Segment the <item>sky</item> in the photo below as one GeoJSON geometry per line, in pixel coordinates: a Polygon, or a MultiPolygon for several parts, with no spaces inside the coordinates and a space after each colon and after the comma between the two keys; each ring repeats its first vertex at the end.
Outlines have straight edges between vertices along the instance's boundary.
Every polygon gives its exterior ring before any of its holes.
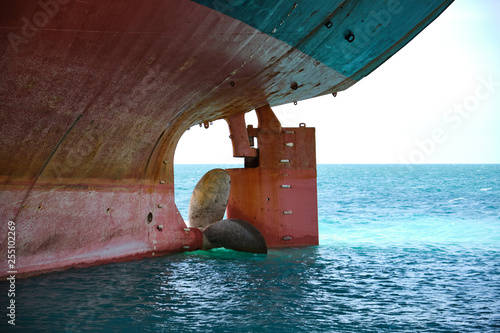
{"type": "MultiPolygon", "coordinates": [[[[372,73],[350,88],[334,97],[329,95],[272,108],[284,127],[298,127],[300,122],[316,129],[316,152],[318,164],[372,164],[468,163],[500,163],[500,0],[456,0],[451,6],[407,45],[372,73]]],[[[177,147],[174,162],[178,164],[243,164],[242,158],[232,158],[232,148],[227,123],[223,120],[218,120],[208,129],[193,127],[183,135],[177,147]]],[[[257,125],[255,111],[246,114],[247,124],[257,125]]]]}

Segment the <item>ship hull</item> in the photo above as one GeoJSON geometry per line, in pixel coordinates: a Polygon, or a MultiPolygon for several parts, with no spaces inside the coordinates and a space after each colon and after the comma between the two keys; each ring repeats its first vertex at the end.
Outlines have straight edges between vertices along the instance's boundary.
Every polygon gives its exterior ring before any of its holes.
{"type": "MultiPolygon", "coordinates": [[[[185,0],[80,2],[67,0],[2,1],[0,19],[0,216],[1,254],[4,259],[10,249],[8,221],[15,223],[15,266],[0,261],[1,276],[12,270],[23,276],[61,269],[197,249],[201,247],[203,237],[197,228],[187,228],[175,205],[173,162],[176,145],[183,133],[192,125],[229,117],[268,105],[273,106],[345,90],[367,75],[401,48],[445,9],[451,1],[424,1],[407,4],[391,1],[377,4],[367,1],[319,1],[312,3],[281,1],[266,4],[262,1],[189,1],[185,0]]],[[[312,240],[299,245],[316,244],[317,233],[312,240]]],[[[293,241],[282,246],[294,246],[293,241]]]]}

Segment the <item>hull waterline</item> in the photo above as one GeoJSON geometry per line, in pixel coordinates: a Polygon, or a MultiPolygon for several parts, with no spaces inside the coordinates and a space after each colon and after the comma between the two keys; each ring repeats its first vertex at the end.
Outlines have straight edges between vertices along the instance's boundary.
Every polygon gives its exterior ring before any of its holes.
{"type": "Polygon", "coordinates": [[[187,227],[175,204],[173,160],[177,142],[188,127],[219,119],[233,120],[233,143],[235,155],[246,159],[248,168],[230,171],[234,189],[229,200],[228,217],[247,220],[259,228],[270,247],[309,245],[317,244],[316,175],[314,129],[298,128],[294,137],[273,120],[269,107],[341,91],[356,83],[393,55],[439,15],[452,1],[384,2],[360,1],[195,1],[181,0],[147,1],[118,0],[82,2],[67,0],[15,1],[1,0],[0,30],[0,253],[4,259],[14,249],[16,262],[0,261],[0,276],[5,277],[14,272],[22,277],[57,270],[200,249],[204,240],[199,229],[187,227]],[[247,129],[240,115],[255,109],[260,111],[263,120],[258,129],[247,129]],[[301,214],[286,207],[284,199],[305,207],[301,214]],[[246,145],[251,136],[264,143],[257,149],[246,145]],[[280,186],[280,190],[303,189],[293,192],[276,192],[270,184],[280,186]],[[243,198],[249,187],[253,195],[251,200],[243,198]],[[9,220],[15,225],[14,234],[10,233],[9,220]],[[284,145],[295,139],[295,147],[284,145]],[[297,141],[305,145],[298,150],[297,141]]]}

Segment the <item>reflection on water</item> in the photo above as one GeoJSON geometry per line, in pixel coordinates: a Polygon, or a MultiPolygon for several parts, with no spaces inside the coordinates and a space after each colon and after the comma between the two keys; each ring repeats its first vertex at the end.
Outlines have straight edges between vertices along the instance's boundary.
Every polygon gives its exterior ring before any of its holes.
{"type": "Polygon", "coordinates": [[[414,331],[434,330],[451,331],[467,331],[488,330],[499,324],[500,304],[497,297],[500,293],[499,273],[500,259],[498,252],[460,249],[451,251],[441,248],[416,249],[412,248],[339,248],[331,246],[273,250],[267,255],[246,254],[224,249],[190,253],[52,274],[18,281],[18,324],[26,329],[66,331],[106,331],[110,329],[125,331],[205,332],[308,331],[350,331],[354,332],[379,330],[414,331]]]}

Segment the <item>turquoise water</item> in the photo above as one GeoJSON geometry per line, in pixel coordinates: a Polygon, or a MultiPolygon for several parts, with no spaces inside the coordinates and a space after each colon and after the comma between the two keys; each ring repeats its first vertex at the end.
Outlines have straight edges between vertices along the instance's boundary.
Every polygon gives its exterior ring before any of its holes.
{"type": "MultiPolygon", "coordinates": [[[[320,225],[320,245],[314,247],[271,250],[268,255],[256,255],[221,249],[202,251],[55,273],[18,281],[16,331],[91,332],[406,332],[500,332],[500,165],[428,165],[407,167],[399,165],[319,165],[318,170],[318,190],[320,225]]],[[[214,166],[176,166],[176,203],[185,218],[190,195],[199,178],[214,166]]],[[[0,325],[3,333],[7,320],[5,316],[0,325]]]]}

